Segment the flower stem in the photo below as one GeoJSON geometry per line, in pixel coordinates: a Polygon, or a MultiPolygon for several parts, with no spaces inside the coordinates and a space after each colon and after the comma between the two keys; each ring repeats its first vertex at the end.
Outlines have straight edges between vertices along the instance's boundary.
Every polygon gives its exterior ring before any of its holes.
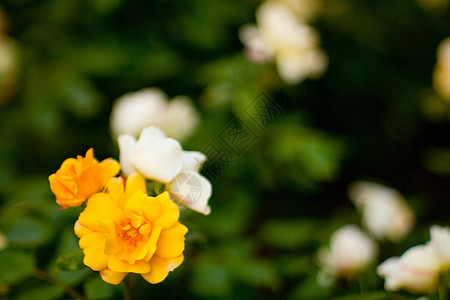
{"type": "Polygon", "coordinates": [[[130,273],[126,276],[125,280],[124,285],[123,299],[126,300],[131,300],[131,291],[133,278],[133,274],[131,273],[130,273]]]}
{"type": "Polygon", "coordinates": [[[447,290],[446,283],[444,282],[440,282],[439,284],[439,288],[438,292],[439,296],[439,300],[446,300],[447,298],[447,290]]]}
{"type": "Polygon", "coordinates": [[[358,281],[360,289],[361,296],[363,296],[365,292],[364,281],[361,274],[360,276],[359,274],[358,279],[358,281]]]}
{"type": "Polygon", "coordinates": [[[75,299],[86,300],[88,299],[84,297],[84,296],[74,289],[69,285],[64,282],[41,269],[35,269],[34,272],[34,276],[39,279],[42,280],[46,281],[52,284],[54,284],[62,288],[64,291],[66,293],[75,299]]]}

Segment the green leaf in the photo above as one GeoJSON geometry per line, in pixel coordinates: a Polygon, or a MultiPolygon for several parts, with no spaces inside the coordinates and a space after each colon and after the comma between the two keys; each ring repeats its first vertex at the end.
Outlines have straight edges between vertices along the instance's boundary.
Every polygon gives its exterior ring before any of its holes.
{"type": "Polygon", "coordinates": [[[61,232],[58,238],[58,245],[53,257],[47,269],[51,274],[67,284],[74,285],[80,282],[88,275],[92,272],[90,269],[83,265],[83,254],[78,245],[78,240],[73,231],[73,226],[67,225],[61,232]]]}
{"type": "Polygon", "coordinates": [[[119,291],[118,287],[107,283],[102,280],[100,275],[99,274],[95,274],[95,276],[84,284],[84,291],[87,298],[92,299],[111,299],[115,294],[119,292],[119,291]]]}
{"type": "Polygon", "coordinates": [[[34,257],[30,254],[6,249],[7,250],[0,251],[0,283],[10,284],[17,283],[31,275],[33,271],[35,263],[34,257]]]}
{"type": "MultiPolygon", "coordinates": [[[[238,236],[245,230],[252,215],[252,208],[254,200],[250,194],[235,191],[234,198],[228,202],[224,203],[217,203],[213,214],[207,219],[200,218],[189,220],[199,228],[201,228],[201,232],[221,239],[238,236]]],[[[191,227],[195,229],[195,226],[191,227]]]]}
{"type": "Polygon", "coordinates": [[[279,182],[288,186],[293,189],[303,192],[309,192],[317,190],[322,182],[331,182],[338,177],[340,169],[340,165],[345,153],[345,147],[343,139],[337,137],[330,133],[305,126],[303,118],[297,116],[292,115],[284,117],[279,121],[268,127],[268,132],[267,136],[269,140],[265,149],[265,155],[274,168],[271,173],[278,174],[272,178],[272,181],[279,182]]]}
{"type": "Polygon", "coordinates": [[[63,293],[63,291],[61,287],[47,283],[41,283],[37,285],[20,293],[15,299],[18,300],[47,300],[59,298],[63,293]]]}
{"type": "Polygon", "coordinates": [[[399,297],[382,291],[377,291],[373,292],[365,293],[350,295],[348,295],[340,297],[332,298],[334,300],[378,300],[395,299],[399,299],[399,297]]]}
{"type": "Polygon", "coordinates": [[[325,299],[329,299],[328,295],[329,295],[330,291],[328,289],[320,287],[317,283],[315,276],[311,276],[304,281],[295,289],[290,298],[293,299],[305,299],[312,300],[316,299],[318,300],[325,299]]]}
{"type": "Polygon", "coordinates": [[[276,271],[275,267],[272,262],[268,260],[258,259],[251,259],[234,266],[234,274],[236,278],[245,283],[251,286],[257,287],[268,288],[276,289],[280,284],[279,276],[276,271]],[[235,267],[238,266],[238,268],[235,267]]]}
{"type": "Polygon", "coordinates": [[[310,273],[315,267],[313,262],[313,258],[311,257],[310,253],[302,256],[298,255],[286,257],[280,257],[277,261],[277,265],[279,266],[280,272],[290,277],[296,278],[300,275],[304,274],[306,275],[310,273]]]}
{"type": "Polygon", "coordinates": [[[263,241],[273,246],[281,248],[294,249],[307,245],[311,245],[311,242],[317,242],[317,237],[316,224],[311,220],[278,220],[265,223],[260,231],[259,235],[263,241]]]}
{"type": "Polygon", "coordinates": [[[58,268],[63,271],[75,271],[80,270],[85,268],[83,261],[84,255],[81,249],[79,249],[72,252],[62,255],[60,255],[56,263],[57,267],[58,268]]]}
{"type": "Polygon", "coordinates": [[[11,245],[22,247],[36,247],[46,243],[50,240],[54,231],[51,225],[39,219],[30,217],[23,217],[16,220],[9,229],[5,233],[6,236],[11,245]]]}
{"type": "Polygon", "coordinates": [[[450,176],[450,150],[442,148],[431,148],[426,152],[424,160],[425,166],[428,170],[439,175],[444,176],[450,176]]]}
{"type": "Polygon", "coordinates": [[[231,290],[231,279],[229,271],[226,265],[222,264],[213,257],[207,254],[203,254],[197,262],[192,279],[191,283],[195,293],[200,295],[207,296],[213,296],[222,297],[230,294],[231,290]]]}
{"type": "Polygon", "coordinates": [[[119,8],[122,5],[123,1],[124,0],[95,0],[91,2],[97,11],[107,14],[113,12],[119,8]]]}

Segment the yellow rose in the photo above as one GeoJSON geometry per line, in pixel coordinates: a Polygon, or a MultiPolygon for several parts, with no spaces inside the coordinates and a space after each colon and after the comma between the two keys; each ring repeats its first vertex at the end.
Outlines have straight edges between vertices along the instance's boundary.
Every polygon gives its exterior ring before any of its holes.
{"type": "Polygon", "coordinates": [[[100,271],[103,280],[112,284],[119,284],[127,273],[137,273],[142,275],[144,279],[153,284],[163,281],[169,273],[183,262],[184,236],[187,232],[187,228],[178,222],[179,214],[179,209],[170,199],[167,192],[154,197],[147,196],[145,182],[142,176],[137,174],[130,174],[125,183],[123,178],[111,178],[104,192],[96,194],[90,198],[85,209],[80,215],[75,225],[75,233],[80,239],[79,244],[85,255],[84,264],[96,271],[100,271]]]}
{"type": "Polygon", "coordinates": [[[105,187],[109,179],[117,174],[120,170],[120,166],[118,162],[110,158],[106,159],[99,163],[94,157],[93,150],[91,147],[86,153],[85,157],[80,156],[73,158],[66,159],[62,164],[60,168],[56,173],[49,176],[50,188],[56,197],[56,201],[62,208],[73,207],[81,205],[85,200],[105,187]]]}

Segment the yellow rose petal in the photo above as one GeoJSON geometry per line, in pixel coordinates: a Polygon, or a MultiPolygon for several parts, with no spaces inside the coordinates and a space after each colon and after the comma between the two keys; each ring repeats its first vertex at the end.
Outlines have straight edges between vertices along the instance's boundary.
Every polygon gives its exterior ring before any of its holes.
{"type": "Polygon", "coordinates": [[[142,261],[137,261],[133,264],[129,264],[127,261],[121,260],[114,256],[109,256],[108,264],[108,268],[113,271],[118,272],[123,272],[144,273],[148,273],[150,270],[150,265],[148,262],[142,261]]]}
{"type": "Polygon", "coordinates": [[[159,226],[155,226],[157,227],[154,227],[148,241],[148,245],[149,249],[147,254],[145,258],[144,259],[145,261],[149,261],[152,257],[154,253],[156,250],[156,245],[163,227],[159,226]]]}
{"type": "Polygon", "coordinates": [[[126,198],[130,198],[136,191],[140,191],[145,194],[147,193],[145,181],[143,177],[138,174],[134,173],[134,174],[129,175],[126,182],[126,187],[125,196],[126,198]]]}
{"type": "Polygon", "coordinates": [[[99,163],[99,164],[105,171],[106,172],[108,177],[112,177],[119,173],[120,169],[120,164],[115,160],[111,158],[108,158],[99,163]]]}
{"type": "Polygon", "coordinates": [[[108,283],[116,285],[120,283],[125,277],[127,274],[127,272],[115,272],[110,270],[106,268],[100,271],[100,274],[103,280],[108,283]]]}
{"type": "Polygon", "coordinates": [[[188,229],[177,221],[179,214],[178,207],[169,199],[168,192],[154,198],[144,193],[144,179],[138,174],[129,177],[124,190],[123,179],[110,179],[105,191],[91,196],[84,211],[80,215],[74,227],[75,232],[80,239],[79,244],[85,254],[84,263],[94,270],[101,272],[104,281],[114,284],[118,284],[128,272],[144,274],[147,279],[154,283],[162,281],[170,271],[177,267],[183,261],[182,254],[184,247],[184,236],[188,229]]]}
{"type": "Polygon", "coordinates": [[[167,230],[162,231],[157,244],[157,249],[155,255],[162,258],[169,259],[179,256],[183,252],[184,248],[184,240],[185,240],[184,236],[188,231],[186,227],[180,223],[178,223],[171,228],[167,230]]]}
{"type": "Polygon", "coordinates": [[[80,238],[85,235],[87,234],[94,233],[91,230],[81,225],[79,221],[76,221],[75,225],[74,226],[74,231],[76,235],[80,238]]]}
{"type": "Polygon", "coordinates": [[[154,256],[150,262],[151,264],[151,272],[145,274],[141,274],[145,280],[146,280],[150,283],[154,284],[159,283],[167,277],[168,273],[177,267],[182,263],[184,258],[182,254],[180,256],[173,259],[169,260],[162,259],[154,256]]]}
{"type": "Polygon", "coordinates": [[[119,170],[119,164],[112,159],[107,159],[100,163],[96,161],[93,155],[93,149],[91,148],[86,153],[86,157],[78,156],[77,159],[71,158],[65,160],[61,165],[60,169],[56,173],[49,176],[50,187],[56,198],[56,202],[64,208],[78,206],[95,193],[101,191],[111,177],[116,175],[119,170]]]}
{"type": "Polygon", "coordinates": [[[80,247],[85,250],[83,252],[85,256],[83,261],[85,265],[97,271],[101,270],[107,267],[108,257],[104,253],[104,238],[102,234],[98,233],[92,233],[82,237],[79,242],[80,247]]]}
{"type": "Polygon", "coordinates": [[[154,222],[156,225],[160,225],[165,229],[172,227],[178,220],[179,216],[179,211],[178,206],[171,201],[168,192],[165,192],[154,198],[156,199],[160,202],[161,206],[161,214],[159,218],[154,222]]]}

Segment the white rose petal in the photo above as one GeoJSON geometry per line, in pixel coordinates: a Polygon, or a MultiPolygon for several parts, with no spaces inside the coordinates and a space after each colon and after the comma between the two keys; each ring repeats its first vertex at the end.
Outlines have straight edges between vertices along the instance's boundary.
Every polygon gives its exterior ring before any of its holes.
{"type": "Polygon", "coordinates": [[[182,140],[190,136],[198,125],[199,121],[198,113],[189,98],[182,96],[175,97],[170,103],[166,94],[158,88],[147,88],[134,92],[128,93],[118,98],[114,105],[111,113],[110,122],[111,131],[115,137],[121,134],[129,134],[136,136],[140,133],[142,129],[151,126],[155,126],[163,130],[167,136],[174,138],[178,140],[182,140]]]}
{"type": "Polygon", "coordinates": [[[133,173],[137,172],[131,165],[128,160],[128,156],[134,147],[136,143],[136,138],[133,136],[129,134],[123,134],[118,137],[118,141],[120,152],[120,161],[121,169],[124,175],[128,176],[133,173]]]}
{"type": "Polygon", "coordinates": [[[167,99],[165,94],[160,89],[154,88],[147,88],[138,91],[128,93],[117,99],[114,105],[111,113],[110,122],[111,129],[114,136],[127,133],[137,137],[142,129],[151,125],[161,127],[164,123],[164,119],[167,112],[167,99]]]}
{"type": "Polygon", "coordinates": [[[303,4],[291,5],[295,1],[266,1],[256,9],[256,14],[257,26],[253,25],[246,25],[241,28],[239,34],[240,39],[246,47],[246,55],[250,60],[258,63],[262,63],[275,60],[280,77],[286,82],[290,84],[294,84],[302,82],[306,78],[317,77],[323,73],[328,63],[327,55],[318,47],[320,40],[318,32],[312,27],[303,22],[298,16],[296,12],[302,11],[303,4]]]}
{"type": "Polygon", "coordinates": [[[241,27],[239,31],[239,37],[240,41],[244,44],[246,49],[245,53],[248,59],[256,63],[265,63],[271,61],[273,58],[274,53],[272,48],[265,42],[256,26],[247,24],[241,27]]]}
{"type": "Polygon", "coordinates": [[[314,19],[318,13],[322,8],[322,0],[270,0],[273,1],[278,2],[283,4],[290,8],[297,16],[303,19],[307,20],[314,19]]]}
{"type": "Polygon", "coordinates": [[[399,242],[407,236],[413,228],[415,221],[415,217],[410,207],[402,195],[398,191],[379,184],[361,181],[358,181],[351,184],[349,188],[349,197],[355,205],[362,213],[362,224],[378,239],[387,239],[393,242],[399,242]]]}
{"type": "Polygon", "coordinates": [[[350,275],[363,270],[375,262],[378,252],[378,244],[355,225],[347,225],[334,232],[330,240],[330,245],[329,249],[322,249],[319,253],[319,259],[323,265],[324,268],[335,270],[337,274],[346,275],[350,275]]]}
{"type": "Polygon", "coordinates": [[[418,245],[407,250],[403,255],[398,258],[390,258],[377,267],[377,272],[380,276],[385,277],[385,289],[391,291],[396,291],[402,289],[415,293],[428,293],[437,287],[436,286],[439,276],[439,260],[428,246],[422,245],[418,245]]]}
{"type": "Polygon", "coordinates": [[[450,101],[450,41],[450,37],[445,39],[438,45],[437,52],[437,60],[433,74],[433,84],[434,88],[445,100],[450,101]]]}
{"type": "Polygon", "coordinates": [[[431,248],[433,252],[439,259],[441,267],[444,271],[450,269],[450,227],[443,227],[435,225],[430,228],[430,240],[428,243],[429,247],[431,248]]]}
{"type": "Polygon", "coordinates": [[[206,156],[203,153],[195,151],[183,151],[182,156],[183,154],[183,163],[182,170],[185,171],[193,171],[198,172],[200,169],[202,165],[206,160],[206,156]]]}
{"type": "Polygon", "coordinates": [[[198,173],[193,171],[181,171],[171,182],[166,185],[166,189],[174,199],[183,205],[188,207],[191,209],[206,215],[210,214],[210,208],[208,205],[208,201],[212,193],[212,187],[210,182],[204,177],[198,173]]]}
{"type": "Polygon", "coordinates": [[[133,169],[147,178],[162,182],[170,182],[181,170],[183,162],[181,145],[175,140],[171,138],[167,138],[161,129],[151,126],[144,129],[141,134],[139,139],[132,145],[132,138],[128,135],[123,135],[119,137],[119,145],[121,145],[121,163],[124,174],[129,175],[133,169]],[[123,168],[125,165],[125,171],[123,168]]]}
{"type": "Polygon", "coordinates": [[[161,129],[170,137],[174,138],[178,140],[184,140],[190,136],[195,130],[198,125],[199,121],[199,117],[197,111],[189,98],[183,96],[179,96],[174,98],[168,103],[167,108],[167,114],[164,122],[161,126],[161,129]]]}

